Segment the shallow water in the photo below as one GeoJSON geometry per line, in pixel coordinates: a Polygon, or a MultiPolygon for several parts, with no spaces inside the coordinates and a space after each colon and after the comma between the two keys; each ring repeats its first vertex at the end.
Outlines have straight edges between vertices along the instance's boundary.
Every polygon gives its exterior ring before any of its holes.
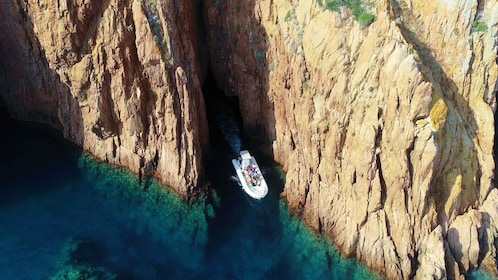
{"type": "MultiPolygon", "coordinates": [[[[299,221],[288,214],[285,204],[278,199],[279,186],[272,189],[268,197],[261,201],[252,200],[243,192],[233,178],[228,154],[214,156],[210,158],[208,172],[213,185],[212,191],[207,197],[196,202],[186,203],[151,179],[139,182],[137,177],[121,169],[96,161],[53,134],[34,128],[18,126],[9,122],[3,122],[2,129],[9,132],[2,138],[0,166],[0,272],[0,279],[318,279],[375,279],[374,275],[353,260],[343,260],[329,243],[313,234],[299,221]]],[[[283,184],[280,173],[273,166],[265,167],[269,182],[283,184]]]]}
{"type": "Polygon", "coordinates": [[[234,179],[229,160],[233,155],[215,144],[207,162],[207,174],[212,183],[211,193],[207,197],[196,202],[186,203],[152,180],[138,181],[137,177],[121,169],[96,161],[53,134],[38,129],[21,126],[11,122],[1,122],[0,127],[5,132],[0,147],[0,241],[0,279],[375,279],[379,278],[352,259],[343,259],[330,243],[309,231],[300,221],[289,215],[285,204],[278,199],[283,183],[282,175],[270,160],[260,155],[271,189],[269,195],[261,201],[250,199],[240,188],[234,179]]]}

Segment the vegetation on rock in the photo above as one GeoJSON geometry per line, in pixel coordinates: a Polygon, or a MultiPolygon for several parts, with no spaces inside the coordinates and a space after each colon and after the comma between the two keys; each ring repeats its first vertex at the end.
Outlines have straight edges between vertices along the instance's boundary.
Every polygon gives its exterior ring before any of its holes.
{"type": "Polygon", "coordinates": [[[365,27],[371,24],[376,19],[375,15],[369,12],[369,8],[373,5],[373,3],[365,2],[362,0],[326,0],[324,5],[322,0],[319,0],[318,3],[320,6],[324,6],[324,8],[331,11],[338,12],[340,7],[344,6],[351,10],[352,13],[355,20],[359,22],[362,27],[365,27]]]}
{"type": "Polygon", "coordinates": [[[478,20],[477,20],[473,22],[472,27],[472,31],[477,32],[483,32],[487,30],[487,26],[486,23],[478,20]]]}

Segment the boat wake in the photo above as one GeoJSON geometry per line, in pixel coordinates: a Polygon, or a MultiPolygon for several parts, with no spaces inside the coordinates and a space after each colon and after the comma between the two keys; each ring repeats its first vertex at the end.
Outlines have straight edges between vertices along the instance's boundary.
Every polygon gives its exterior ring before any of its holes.
{"type": "Polygon", "coordinates": [[[239,155],[241,148],[241,140],[240,133],[241,119],[237,97],[233,96],[229,97],[219,88],[211,71],[208,71],[203,87],[203,91],[207,112],[208,122],[214,125],[213,128],[215,128],[214,133],[220,135],[228,144],[235,155],[239,155]]]}
{"type": "Polygon", "coordinates": [[[228,111],[227,114],[221,114],[217,116],[217,122],[222,135],[225,140],[230,146],[234,154],[237,155],[240,153],[241,147],[241,142],[239,125],[234,118],[234,116],[231,116],[228,111]]]}
{"type": "Polygon", "coordinates": [[[232,175],[231,177],[230,175],[230,181],[236,182],[241,188],[242,186],[242,185],[240,181],[237,176],[232,175]]]}

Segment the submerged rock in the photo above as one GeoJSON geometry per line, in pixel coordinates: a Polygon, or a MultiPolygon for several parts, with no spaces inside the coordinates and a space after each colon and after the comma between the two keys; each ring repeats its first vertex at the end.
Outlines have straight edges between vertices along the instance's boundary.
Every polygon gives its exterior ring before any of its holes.
{"type": "Polygon", "coordinates": [[[117,279],[117,274],[109,268],[105,266],[104,261],[103,248],[94,241],[85,239],[73,238],[75,239],[68,240],[63,248],[61,259],[56,271],[48,278],[51,280],[105,280],[117,279]]]}
{"type": "Polygon", "coordinates": [[[20,3],[0,1],[0,34],[1,100],[14,117],[48,123],[63,131],[65,136],[102,160],[127,167],[144,176],[155,175],[183,196],[196,192],[202,180],[202,153],[207,145],[207,124],[200,84],[207,51],[214,76],[226,94],[238,97],[245,133],[256,140],[282,165],[287,174],[283,195],[291,208],[312,227],[332,238],[346,255],[354,256],[391,278],[456,278],[481,264],[496,271],[497,208],[498,194],[492,182],[495,166],[493,156],[495,98],[498,87],[497,43],[498,5],[495,1],[371,1],[360,2],[360,7],[332,7],[330,1],[262,1],[258,0],[198,1],[76,1],[31,0],[20,3]],[[209,49],[201,38],[201,30],[206,32],[209,49]]]}
{"type": "Polygon", "coordinates": [[[49,278],[51,280],[110,280],[119,279],[116,274],[108,271],[104,268],[97,268],[81,266],[76,266],[70,265],[65,267],[59,271],[49,278]]]}

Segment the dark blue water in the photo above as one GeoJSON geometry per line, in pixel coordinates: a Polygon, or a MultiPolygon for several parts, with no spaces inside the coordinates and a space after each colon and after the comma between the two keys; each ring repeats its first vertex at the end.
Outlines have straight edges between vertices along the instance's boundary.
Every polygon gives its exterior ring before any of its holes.
{"type": "MultiPolygon", "coordinates": [[[[117,168],[96,161],[50,132],[3,121],[0,128],[3,132],[0,148],[0,258],[0,279],[318,279],[374,279],[373,275],[353,260],[343,260],[328,242],[314,235],[301,223],[288,214],[285,204],[278,200],[279,187],[272,188],[268,197],[261,201],[249,199],[234,180],[229,160],[232,155],[215,153],[216,145],[212,150],[215,155],[208,160],[208,174],[212,183],[211,193],[205,198],[195,202],[186,203],[151,179],[138,182],[137,177],[117,168]]],[[[269,182],[284,183],[280,174],[272,165],[266,167],[269,182]]]]}
{"type": "Polygon", "coordinates": [[[301,222],[289,215],[285,204],[278,199],[283,182],[283,176],[268,158],[260,157],[272,190],[262,202],[248,198],[233,179],[230,163],[231,151],[227,152],[221,145],[214,145],[207,162],[207,172],[212,184],[211,194],[195,202],[186,203],[152,180],[138,181],[137,177],[123,170],[96,161],[51,132],[24,126],[2,119],[0,128],[3,132],[0,147],[0,279],[376,279],[375,275],[358,264],[355,260],[342,258],[330,243],[309,231],[301,222]]]}

